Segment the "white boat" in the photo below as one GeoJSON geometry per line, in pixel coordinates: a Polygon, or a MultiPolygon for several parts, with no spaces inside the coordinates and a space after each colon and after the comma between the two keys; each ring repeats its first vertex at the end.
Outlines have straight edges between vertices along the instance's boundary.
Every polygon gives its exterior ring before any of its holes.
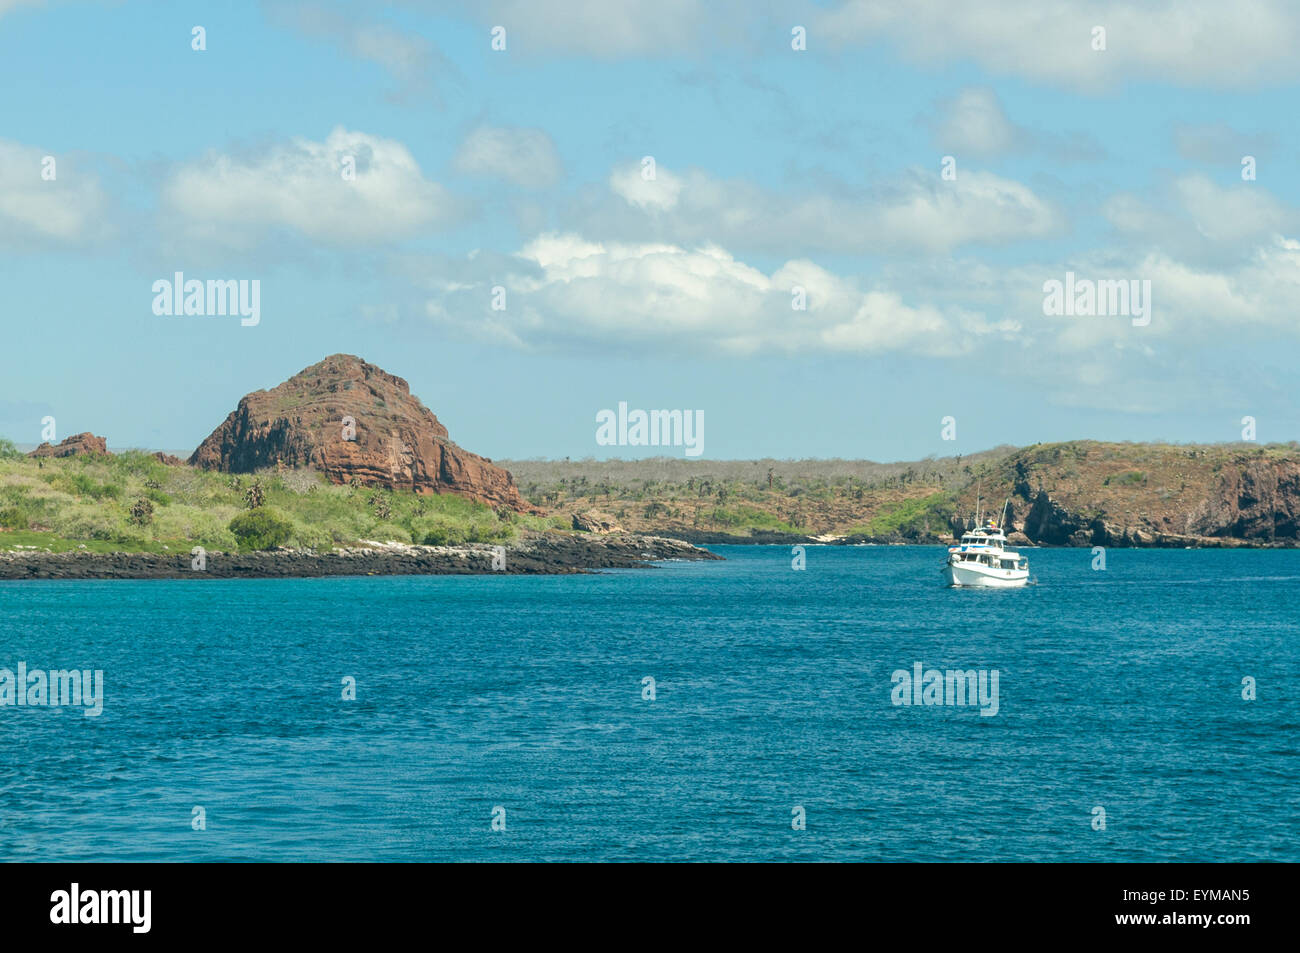
{"type": "Polygon", "coordinates": [[[949,548],[946,563],[942,569],[947,585],[955,587],[976,587],[1009,588],[1026,586],[1029,578],[1028,559],[1017,552],[1006,549],[1006,536],[996,523],[989,519],[985,526],[976,528],[963,534],[958,544],[949,548]]]}

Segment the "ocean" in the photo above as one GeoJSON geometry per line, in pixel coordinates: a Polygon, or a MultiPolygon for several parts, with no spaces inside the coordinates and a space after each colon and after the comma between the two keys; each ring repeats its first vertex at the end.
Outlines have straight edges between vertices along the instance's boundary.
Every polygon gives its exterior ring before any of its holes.
{"type": "Polygon", "coordinates": [[[1297,644],[1300,551],[1109,550],[1103,572],[1088,549],[1027,550],[1037,585],[1019,590],[950,590],[940,586],[941,547],[806,547],[806,570],[793,570],[790,546],[711,546],[727,559],[579,576],[375,577],[257,580],[0,582],[0,668],[102,670],[102,714],[87,718],[83,707],[0,706],[0,840],[5,861],[1300,861],[1300,655],[1297,644]],[[894,675],[973,670],[998,691],[993,704],[922,704],[894,675]]]}

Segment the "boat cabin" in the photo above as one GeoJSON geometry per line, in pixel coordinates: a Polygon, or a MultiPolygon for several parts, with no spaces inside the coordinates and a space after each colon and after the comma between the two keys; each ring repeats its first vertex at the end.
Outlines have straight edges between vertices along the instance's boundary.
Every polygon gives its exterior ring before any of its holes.
{"type": "Polygon", "coordinates": [[[991,521],[986,525],[962,534],[959,545],[949,549],[957,563],[972,563],[998,569],[1023,569],[1027,567],[1027,559],[1014,552],[1005,551],[1006,538],[1002,530],[991,521]]]}
{"type": "Polygon", "coordinates": [[[1027,568],[1027,558],[1017,554],[1005,555],[1000,552],[962,550],[957,557],[957,563],[973,563],[1003,570],[1022,569],[1027,568]]]}
{"type": "Polygon", "coordinates": [[[1006,542],[1006,537],[996,524],[991,521],[986,525],[964,533],[960,539],[960,547],[963,552],[969,547],[987,547],[992,550],[1002,550],[1006,542]]]}

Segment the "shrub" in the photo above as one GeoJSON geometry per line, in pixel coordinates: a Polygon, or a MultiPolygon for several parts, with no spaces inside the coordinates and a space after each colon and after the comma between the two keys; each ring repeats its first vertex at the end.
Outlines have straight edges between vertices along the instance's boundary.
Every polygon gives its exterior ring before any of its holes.
{"type": "Polygon", "coordinates": [[[101,484],[84,473],[62,473],[50,482],[51,486],[77,496],[89,497],[94,500],[113,499],[120,498],[123,489],[119,484],[105,483],[101,484]]]}
{"type": "Polygon", "coordinates": [[[0,510],[0,527],[16,530],[25,530],[29,528],[30,523],[27,513],[15,506],[0,510]]]}
{"type": "Polygon", "coordinates": [[[333,542],[331,534],[323,529],[294,520],[292,540],[299,546],[315,550],[326,550],[330,548],[333,542]]]}
{"type": "Polygon", "coordinates": [[[150,542],[149,536],[143,532],[128,528],[116,534],[113,538],[113,542],[123,545],[142,548],[150,542]]]}
{"type": "Polygon", "coordinates": [[[238,546],[235,538],[228,528],[228,524],[237,511],[230,505],[208,508],[187,505],[174,505],[163,508],[156,513],[152,529],[159,540],[187,540],[211,550],[231,551],[238,546]]]}
{"type": "Polygon", "coordinates": [[[392,516],[391,502],[388,497],[375,492],[368,498],[367,502],[371,507],[377,519],[382,522],[386,522],[390,520],[392,516]]]}
{"type": "Polygon", "coordinates": [[[423,545],[438,546],[457,545],[466,542],[466,536],[465,527],[439,519],[426,517],[412,520],[412,537],[419,540],[423,545]]]}
{"type": "Polygon", "coordinates": [[[413,537],[405,527],[395,523],[380,523],[371,527],[366,534],[369,538],[382,542],[392,541],[402,543],[410,543],[413,537]]]}
{"type": "Polygon", "coordinates": [[[514,534],[512,529],[508,526],[475,524],[470,526],[465,537],[465,542],[476,543],[497,543],[511,540],[514,534]]]}
{"type": "Polygon", "coordinates": [[[48,515],[54,508],[51,501],[41,496],[33,496],[27,487],[19,486],[0,487],[0,527],[18,530],[41,528],[49,519],[48,515]]]}
{"type": "Polygon", "coordinates": [[[149,499],[141,498],[136,501],[130,508],[130,521],[137,525],[143,526],[148,524],[153,521],[154,509],[153,504],[149,499]]]}
{"type": "Polygon", "coordinates": [[[82,539],[109,540],[117,538],[127,527],[119,515],[112,513],[105,507],[97,507],[83,506],[59,513],[54,520],[54,530],[60,536],[67,539],[82,539]]]}
{"type": "Polygon", "coordinates": [[[169,468],[150,454],[137,450],[126,450],[98,463],[121,477],[139,476],[158,482],[166,478],[169,468]]]}
{"type": "Polygon", "coordinates": [[[265,501],[265,490],[260,480],[255,480],[251,486],[244,493],[244,505],[250,510],[254,510],[263,506],[265,501]]]}
{"type": "Polygon", "coordinates": [[[241,549],[256,550],[268,550],[285,544],[292,537],[293,525],[274,511],[266,508],[259,508],[234,517],[229,524],[229,529],[239,543],[241,549]]]}

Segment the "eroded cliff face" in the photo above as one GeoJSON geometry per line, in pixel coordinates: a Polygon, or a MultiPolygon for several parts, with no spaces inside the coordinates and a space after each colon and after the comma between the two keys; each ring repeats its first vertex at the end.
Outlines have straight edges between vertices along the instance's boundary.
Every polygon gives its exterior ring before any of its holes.
{"type": "Polygon", "coordinates": [[[1199,535],[1251,539],[1300,539],[1300,461],[1279,460],[1275,461],[1244,461],[1240,467],[1222,472],[1213,493],[1187,516],[1188,530],[1199,535]]]}
{"type": "Polygon", "coordinates": [[[436,416],[411,394],[407,382],[353,355],[332,355],[272,389],[248,394],[218,428],[197,448],[188,462],[202,468],[245,473],[267,466],[314,467],[334,483],[369,485],[418,492],[454,493],[492,505],[523,511],[536,509],[521,498],[509,472],[454,444],[436,416]]]}
{"type": "MultiPolygon", "coordinates": [[[[1295,544],[1300,542],[1300,455],[1294,448],[1229,446],[1197,447],[1131,444],[1107,444],[1085,441],[1029,448],[1012,454],[994,478],[984,478],[984,512],[997,513],[1001,502],[991,498],[989,488],[1008,484],[1012,489],[1007,526],[1036,543],[1048,545],[1156,546],[1260,544],[1295,544]]],[[[963,500],[972,490],[966,486],[958,506],[971,506],[963,500]]]]}

